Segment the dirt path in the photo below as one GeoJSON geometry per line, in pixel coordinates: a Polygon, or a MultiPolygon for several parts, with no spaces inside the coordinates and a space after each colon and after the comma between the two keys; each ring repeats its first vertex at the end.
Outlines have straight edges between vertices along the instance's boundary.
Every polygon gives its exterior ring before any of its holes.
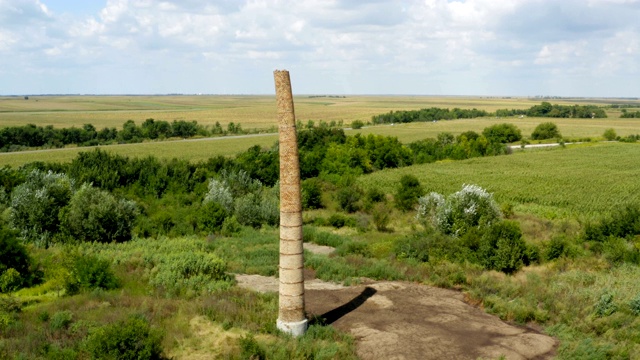
{"type": "MultiPolygon", "coordinates": [[[[352,334],[356,338],[358,356],[363,359],[496,359],[503,356],[507,359],[549,359],[553,357],[557,343],[554,339],[529,329],[508,324],[464,302],[463,296],[460,292],[404,282],[371,282],[357,286],[346,287],[313,279],[313,273],[308,273],[305,282],[305,301],[308,314],[323,319],[325,323],[352,334]]],[[[278,279],[256,275],[236,275],[240,286],[260,291],[278,291],[278,279]]]]}

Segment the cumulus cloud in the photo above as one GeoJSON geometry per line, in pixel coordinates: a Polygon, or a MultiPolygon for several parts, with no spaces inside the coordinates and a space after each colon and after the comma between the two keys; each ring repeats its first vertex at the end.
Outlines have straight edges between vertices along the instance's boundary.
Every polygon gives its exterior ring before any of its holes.
{"type": "Polygon", "coordinates": [[[135,93],[196,92],[213,93],[272,93],[271,70],[287,67],[300,82],[297,91],[309,93],[378,93],[506,95],[637,96],[640,85],[629,82],[586,91],[582,82],[591,77],[616,79],[637,77],[639,72],[640,4],[639,0],[499,0],[416,0],[406,1],[384,0],[369,1],[349,0],[217,0],[107,0],[101,8],[88,13],[48,6],[48,0],[0,0],[0,73],[10,73],[26,81],[0,81],[0,93],[62,92],[135,93]]]}

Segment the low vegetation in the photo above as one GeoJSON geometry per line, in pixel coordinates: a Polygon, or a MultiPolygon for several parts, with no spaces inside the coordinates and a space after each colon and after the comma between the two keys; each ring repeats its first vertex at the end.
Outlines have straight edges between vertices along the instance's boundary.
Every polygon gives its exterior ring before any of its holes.
{"type": "MultiPolygon", "coordinates": [[[[640,217],[636,160],[640,149],[636,144],[606,143],[513,152],[504,145],[522,133],[515,125],[498,123],[482,132],[441,133],[435,138],[403,144],[397,138],[374,135],[347,136],[344,131],[327,126],[309,126],[299,133],[304,214],[304,241],[337,248],[331,256],[306,253],[304,266],[321,279],[350,284],[369,279],[413,281],[465,291],[469,300],[501,318],[523,324],[536,323],[561,341],[558,358],[628,358],[638,351],[640,296],[636,284],[640,259],[640,217]]],[[[278,275],[278,146],[254,146],[232,158],[220,156],[197,162],[119,156],[100,150],[83,153],[68,163],[34,163],[18,168],[0,168],[0,206],[3,210],[0,248],[0,358],[184,358],[201,356],[236,359],[284,358],[355,359],[354,339],[316,321],[304,336],[294,339],[276,331],[277,295],[252,292],[235,287],[234,273],[278,275]]],[[[553,130],[552,126],[540,124],[541,130],[553,130]]]]}

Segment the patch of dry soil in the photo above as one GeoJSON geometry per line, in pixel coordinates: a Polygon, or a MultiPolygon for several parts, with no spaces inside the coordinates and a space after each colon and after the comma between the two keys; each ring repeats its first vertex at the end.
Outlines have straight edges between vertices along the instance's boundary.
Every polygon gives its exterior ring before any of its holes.
{"type": "MultiPolygon", "coordinates": [[[[463,294],[456,291],[403,282],[371,282],[362,285],[348,287],[309,278],[305,283],[305,294],[306,310],[309,315],[323,318],[324,322],[344,331],[349,332],[356,338],[357,354],[362,359],[495,359],[503,356],[507,359],[549,359],[554,356],[557,343],[555,339],[527,328],[511,325],[464,302],[463,294]]],[[[240,286],[258,291],[279,291],[277,278],[254,275],[237,275],[236,278],[240,286]]],[[[313,273],[306,273],[306,278],[312,277],[313,273]]]]}

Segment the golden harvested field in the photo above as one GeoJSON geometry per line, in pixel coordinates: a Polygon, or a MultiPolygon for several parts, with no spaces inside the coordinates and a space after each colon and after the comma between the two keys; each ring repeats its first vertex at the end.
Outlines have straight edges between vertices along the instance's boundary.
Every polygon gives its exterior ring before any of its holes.
{"type": "MultiPolygon", "coordinates": [[[[28,100],[18,97],[0,97],[0,126],[13,126],[31,123],[41,126],[70,127],[91,123],[99,129],[106,127],[121,127],[126,120],[131,119],[139,124],[147,118],[170,121],[177,120],[195,120],[202,124],[211,125],[218,121],[224,126],[230,122],[240,123],[244,129],[266,129],[276,125],[274,96],[33,96],[28,100]]],[[[332,122],[342,120],[347,127],[354,120],[369,121],[371,116],[395,110],[409,110],[429,107],[458,108],[477,108],[492,111],[503,108],[527,108],[540,103],[542,99],[512,98],[402,96],[352,96],[344,98],[297,96],[295,100],[296,118],[306,124],[307,120],[332,122]]],[[[640,133],[640,119],[619,119],[619,110],[613,108],[606,119],[494,118],[483,118],[421,123],[370,126],[357,130],[346,130],[349,135],[357,133],[395,136],[405,143],[427,138],[432,138],[445,131],[457,134],[470,130],[480,132],[486,127],[497,123],[510,122],[519,127],[526,138],[540,122],[552,121],[557,124],[562,134],[568,138],[601,137],[605,129],[612,128],[621,136],[640,133]]],[[[277,139],[277,134],[256,137],[231,137],[197,141],[172,141],[106,146],[100,148],[123,155],[132,156],[143,156],[154,155],[161,158],[181,158],[196,161],[217,155],[232,156],[254,145],[271,146],[277,139]]],[[[71,148],[32,152],[0,153],[0,166],[8,165],[17,166],[34,161],[70,161],[81,151],[87,151],[91,148],[71,148]]],[[[587,103],[606,104],[608,99],[550,101],[563,104],[587,103]]],[[[640,101],[626,103],[640,105],[640,101]]]]}
{"type": "MultiPolygon", "coordinates": [[[[106,127],[115,127],[119,129],[125,121],[132,120],[139,124],[148,118],[167,121],[180,120],[194,120],[203,125],[212,125],[219,121],[225,127],[229,122],[240,123],[244,129],[269,128],[275,125],[275,96],[31,96],[28,101],[20,97],[0,97],[0,126],[16,126],[31,123],[43,126],[65,127],[78,126],[89,123],[100,129],[106,127]]],[[[295,102],[297,119],[304,122],[309,120],[340,121],[349,124],[355,120],[368,121],[374,115],[395,110],[411,110],[429,107],[460,108],[476,108],[491,111],[503,108],[527,108],[540,103],[541,99],[517,98],[445,97],[417,96],[349,96],[345,98],[297,96],[295,102]]],[[[550,101],[557,104],[600,103],[605,100],[564,99],[550,101]]],[[[610,116],[618,117],[620,112],[612,111],[610,116]]],[[[640,101],[633,102],[640,107],[640,101]]]]}

